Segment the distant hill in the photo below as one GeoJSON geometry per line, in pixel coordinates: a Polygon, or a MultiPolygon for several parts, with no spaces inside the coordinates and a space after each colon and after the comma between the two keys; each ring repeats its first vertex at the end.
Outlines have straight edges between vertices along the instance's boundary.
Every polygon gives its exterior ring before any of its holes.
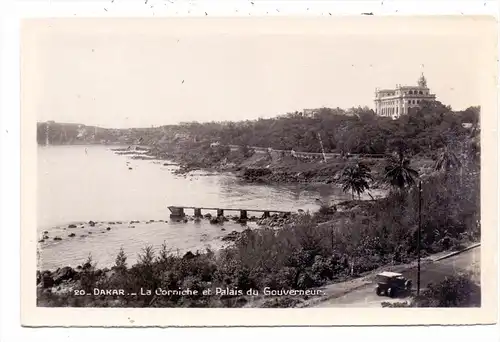
{"type": "Polygon", "coordinates": [[[434,152],[448,145],[453,146],[467,137],[479,135],[480,119],[480,107],[470,107],[463,111],[455,111],[439,102],[425,103],[419,108],[394,120],[376,115],[372,110],[365,108],[352,108],[347,110],[326,108],[321,108],[309,116],[296,112],[272,118],[234,122],[188,122],[158,127],[122,129],[110,129],[80,124],[48,122],[38,123],[37,139],[39,144],[65,145],[70,144],[137,144],[150,146],[159,151],[167,152],[172,149],[187,151],[216,142],[225,145],[253,146],[277,149],[319,153],[323,144],[324,151],[336,153],[343,152],[353,153],[382,154],[395,151],[404,151],[413,154],[434,152]]]}
{"type": "Polygon", "coordinates": [[[37,140],[38,144],[43,145],[47,144],[54,145],[88,144],[95,144],[116,143],[120,142],[120,137],[124,137],[126,135],[119,130],[102,128],[93,126],[87,126],[82,124],[68,123],[60,123],[52,121],[42,122],[37,123],[37,140]]]}
{"type": "Polygon", "coordinates": [[[40,145],[70,145],[93,144],[131,144],[152,145],[169,143],[174,142],[179,139],[179,136],[185,136],[181,127],[175,126],[167,126],[152,128],[141,128],[119,129],[105,128],[74,123],[64,123],[50,121],[46,122],[37,122],[37,143],[40,145]]]}

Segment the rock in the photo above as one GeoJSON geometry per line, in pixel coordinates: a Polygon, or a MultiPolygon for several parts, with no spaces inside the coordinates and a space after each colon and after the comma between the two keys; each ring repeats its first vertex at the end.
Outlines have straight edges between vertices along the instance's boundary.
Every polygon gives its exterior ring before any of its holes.
{"type": "Polygon", "coordinates": [[[43,288],[48,289],[46,288],[51,288],[54,284],[54,280],[51,275],[50,272],[48,273],[43,273],[41,277],[41,283],[43,288]]]}
{"type": "Polygon", "coordinates": [[[221,228],[221,231],[225,231],[226,229],[225,228],[221,228]]]}
{"type": "Polygon", "coordinates": [[[136,228],[134,227],[136,226],[133,225],[129,226],[129,228],[136,228]]]}
{"type": "Polygon", "coordinates": [[[38,241],[40,243],[45,241],[46,240],[42,239],[38,241]]]}
{"type": "Polygon", "coordinates": [[[93,233],[89,231],[88,233],[89,235],[93,233]]]}
{"type": "Polygon", "coordinates": [[[155,220],[149,220],[149,222],[155,222],[155,220]]]}
{"type": "Polygon", "coordinates": [[[106,228],[107,232],[108,231],[112,229],[109,227],[106,228]]]}
{"type": "Polygon", "coordinates": [[[57,236],[53,238],[53,240],[58,241],[62,240],[62,238],[61,238],[57,236]]]}
{"type": "Polygon", "coordinates": [[[111,225],[117,224],[115,222],[112,221],[110,222],[107,223],[111,225]]]}
{"type": "Polygon", "coordinates": [[[73,278],[76,272],[71,268],[71,267],[67,266],[57,270],[53,277],[54,283],[54,285],[58,285],[62,283],[63,281],[68,280],[73,280],[73,278]]]}
{"type": "Polygon", "coordinates": [[[92,268],[92,264],[87,261],[88,262],[86,262],[82,265],[82,269],[85,270],[90,269],[92,268]]]}
{"type": "Polygon", "coordinates": [[[159,222],[164,222],[164,220],[159,220],[159,222]]]}
{"type": "Polygon", "coordinates": [[[183,257],[183,259],[185,259],[189,260],[195,258],[195,255],[190,251],[188,251],[188,253],[187,251],[183,257]]]}
{"type": "Polygon", "coordinates": [[[183,220],[184,223],[187,223],[188,221],[187,217],[186,219],[185,217],[183,220]]]}
{"type": "Polygon", "coordinates": [[[70,224],[69,226],[68,224],[68,228],[76,228],[78,227],[74,224],[70,224]]]}
{"type": "Polygon", "coordinates": [[[222,236],[222,241],[234,241],[238,239],[241,233],[237,233],[239,232],[233,230],[232,232],[223,237],[222,236]]]}
{"type": "Polygon", "coordinates": [[[67,236],[71,237],[75,237],[77,235],[73,233],[72,233],[67,236]]]}
{"type": "Polygon", "coordinates": [[[80,235],[80,237],[86,237],[86,235],[80,235]]]}
{"type": "Polygon", "coordinates": [[[48,231],[44,231],[43,234],[47,235],[49,232],[48,231]]]}
{"type": "Polygon", "coordinates": [[[96,223],[97,222],[91,221],[90,220],[88,224],[92,227],[94,227],[96,223]]]}
{"type": "Polygon", "coordinates": [[[122,224],[122,222],[121,221],[117,221],[116,224],[122,224]]]}

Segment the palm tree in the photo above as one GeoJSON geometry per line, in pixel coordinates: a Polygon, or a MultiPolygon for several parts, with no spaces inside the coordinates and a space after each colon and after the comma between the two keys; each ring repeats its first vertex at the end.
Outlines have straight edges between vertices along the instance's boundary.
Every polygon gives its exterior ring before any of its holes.
{"type": "Polygon", "coordinates": [[[360,194],[369,189],[368,180],[374,180],[370,173],[371,172],[370,168],[365,165],[361,163],[359,163],[353,166],[349,166],[344,169],[340,180],[343,186],[342,189],[345,192],[350,191],[352,195],[352,199],[354,200],[354,195],[356,192],[360,200],[360,194]]]}
{"type": "Polygon", "coordinates": [[[462,164],[457,155],[450,150],[446,146],[443,151],[440,154],[435,164],[434,169],[437,171],[441,171],[445,172],[445,176],[450,170],[458,168],[462,166],[462,164]]]}
{"type": "Polygon", "coordinates": [[[392,157],[388,160],[388,164],[385,169],[385,179],[389,184],[402,190],[406,187],[409,187],[415,184],[415,180],[418,176],[418,172],[410,167],[410,160],[405,158],[403,154],[399,152],[399,158],[392,157]]]}

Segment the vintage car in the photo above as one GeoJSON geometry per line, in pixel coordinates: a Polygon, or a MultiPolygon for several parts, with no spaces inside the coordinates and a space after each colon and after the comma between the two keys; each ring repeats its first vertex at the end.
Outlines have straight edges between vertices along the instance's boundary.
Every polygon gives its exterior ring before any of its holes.
{"type": "Polygon", "coordinates": [[[377,285],[376,290],[377,296],[386,295],[390,297],[394,297],[400,294],[407,293],[411,292],[412,285],[412,281],[405,278],[402,274],[393,272],[382,272],[377,275],[376,278],[377,285]]]}

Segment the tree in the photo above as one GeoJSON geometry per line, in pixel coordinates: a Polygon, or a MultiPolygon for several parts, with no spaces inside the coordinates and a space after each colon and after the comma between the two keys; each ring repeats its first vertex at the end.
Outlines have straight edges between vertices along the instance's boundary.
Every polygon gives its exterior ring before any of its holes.
{"type": "Polygon", "coordinates": [[[434,167],[436,171],[442,171],[446,173],[455,168],[458,168],[462,166],[462,164],[456,154],[454,153],[446,146],[440,154],[437,159],[434,167]]]}
{"type": "Polygon", "coordinates": [[[121,247],[119,252],[115,260],[115,265],[118,270],[123,272],[124,271],[127,269],[127,264],[126,262],[127,258],[124,252],[123,247],[121,247]]]}
{"type": "Polygon", "coordinates": [[[410,167],[410,160],[404,157],[403,153],[399,153],[399,158],[390,157],[388,160],[388,164],[385,169],[385,179],[389,184],[402,190],[406,187],[409,187],[415,184],[415,180],[418,176],[418,172],[410,167]]]}
{"type": "Polygon", "coordinates": [[[359,200],[360,194],[369,189],[368,180],[374,180],[370,173],[371,171],[369,167],[361,163],[359,163],[353,166],[349,166],[344,169],[341,178],[341,182],[343,185],[342,190],[345,192],[350,191],[352,195],[352,199],[354,200],[354,194],[357,193],[359,200]]]}

